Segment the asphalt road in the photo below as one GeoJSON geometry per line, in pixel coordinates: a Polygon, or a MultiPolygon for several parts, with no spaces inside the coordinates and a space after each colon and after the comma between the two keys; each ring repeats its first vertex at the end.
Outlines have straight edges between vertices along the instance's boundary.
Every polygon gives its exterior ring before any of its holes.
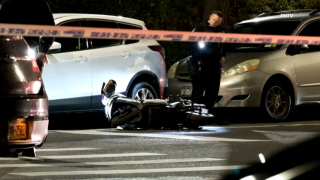
{"type": "Polygon", "coordinates": [[[224,175],[235,172],[239,168],[255,163],[260,162],[259,153],[263,154],[266,160],[275,153],[303,141],[320,135],[320,121],[298,121],[294,122],[271,124],[232,124],[228,126],[208,126],[199,131],[186,130],[182,131],[153,131],[149,130],[127,131],[116,129],[88,129],[66,130],[51,130],[47,141],[43,147],[37,150],[37,158],[0,158],[0,180],[6,180],[21,179],[25,180],[52,179],[97,179],[116,180],[137,179],[141,180],[162,179],[179,179],[183,180],[200,179],[221,179],[224,175]]]}

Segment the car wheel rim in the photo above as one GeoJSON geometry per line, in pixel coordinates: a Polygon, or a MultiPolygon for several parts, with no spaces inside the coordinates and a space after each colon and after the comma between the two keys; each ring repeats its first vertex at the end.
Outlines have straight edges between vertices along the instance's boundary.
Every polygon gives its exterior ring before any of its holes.
{"type": "Polygon", "coordinates": [[[137,93],[136,92],[135,99],[142,100],[150,99],[154,99],[154,97],[151,91],[145,88],[140,89],[137,93]]]}
{"type": "Polygon", "coordinates": [[[280,119],[284,118],[287,114],[289,110],[291,101],[290,102],[290,98],[288,95],[282,88],[278,86],[273,86],[275,87],[270,88],[266,96],[266,100],[265,102],[267,110],[270,116],[276,119],[280,119]]]}

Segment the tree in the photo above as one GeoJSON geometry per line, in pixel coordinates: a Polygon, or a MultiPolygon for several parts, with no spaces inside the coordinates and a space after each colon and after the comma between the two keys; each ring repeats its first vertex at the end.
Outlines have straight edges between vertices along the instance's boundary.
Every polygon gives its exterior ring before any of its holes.
{"type": "Polygon", "coordinates": [[[228,14],[230,7],[230,0],[205,0],[204,7],[203,20],[208,19],[212,12],[215,11],[221,11],[224,15],[224,20],[223,25],[227,25],[229,20],[229,14],[228,14]]]}

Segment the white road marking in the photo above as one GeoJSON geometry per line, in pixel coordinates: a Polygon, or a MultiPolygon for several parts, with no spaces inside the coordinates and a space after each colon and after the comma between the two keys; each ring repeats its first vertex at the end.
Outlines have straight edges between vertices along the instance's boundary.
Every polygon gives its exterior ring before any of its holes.
{"type": "MultiPolygon", "coordinates": [[[[150,178],[98,178],[82,179],[83,180],[166,180],[170,179],[179,180],[219,180],[218,178],[214,179],[210,178],[211,179],[206,178],[206,179],[199,177],[190,177],[182,176],[166,177],[168,176],[164,177],[150,178]]],[[[49,180],[51,179],[47,179],[45,180],[49,180]]],[[[60,179],[56,179],[54,180],[58,180],[60,179]]],[[[64,180],[66,179],[62,179],[60,180],[64,180]]]]}
{"type": "Polygon", "coordinates": [[[36,149],[36,152],[48,152],[63,151],[82,151],[91,150],[95,150],[98,148],[58,148],[56,149],[36,149]]]}
{"type": "Polygon", "coordinates": [[[240,169],[248,166],[244,166],[240,165],[241,166],[221,166],[201,167],[195,167],[177,168],[173,168],[153,169],[134,169],[128,170],[130,169],[124,170],[107,170],[91,171],[65,171],[45,172],[33,172],[13,173],[9,173],[12,175],[28,176],[32,177],[39,176],[66,176],[87,175],[101,175],[122,174],[140,174],[155,173],[159,173],[180,172],[185,172],[206,171],[228,170],[240,169]]]}
{"type": "Polygon", "coordinates": [[[102,158],[119,157],[127,157],[144,156],[156,156],[165,155],[165,154],[147,153],[124,153],[122,154],[97,154],[79,155],[74,155],[56,156],[40,156],[36,158],[0,158],[0,160],[4,161],[7,160],[13,160],[30,159],[34,160],[49,159],[81,159],[98,158],[102,158]]]}
{"type": "Polygon", "coordinates": [[[217,128],[228,128],[233,129],[250,128],[260,128],[277,127],[286,127],[303,126],[319,126],[320,124],[320,123],[301,123],[296,124],[292,123],[293,124],[279,124],[275,125],[271,124],[259,125],[247,125],[231,126],[203,126],[204,129],[217,128]]]}
{"type": "Polygon", "coordinates": [[[276,130],[272,131],[273,130],[268,131],[252,130],[252,132],[260,133],[264,135],[267,138],[271,140],[280,142],[286,144],[287,144],[290,146],[294,146],[298,144],[312,139],[319,136],[320,133],[318,132],[307,132],[289,131],[278,131],[276,130]]]}
{"type": "Polygon", "coordinates": [[[170,163],[174,163],[193,162],[201,162],[220,161],[224,160],[226,159],[206,158],[190,158],[188,159],[165,159],[151,160],[131,161],[121,161],[101,162],[93,162],[73,163],[53,163],[33,164],[0,164],[0,168],[21,168],[40,167],[53,167],[51,166],[64,167],[75,166],[79,167],[80,166],[93,166],[91,165],[98,166],[107,166],[124,165],[143,164],[153,164],[170,163]]]}
{"type": "MultiPolygon", "coordinates": [[[[171,179],[178,180],[219,180],[222,178],[218,179],[219,178],[213,179],[212,178],[208,179],[209,178],[206,179],[199,177],[198,178],[196,177],[177,176],[173,176],[175,177],[165,177],[149,178],[98,178],[82,179],[83,180],[166,180],[171,179]]],[[[60,179],[61,180],[66,180],[64,179],[60,179]]],[[[51,179],[47,179],[45,180],[49,180],[51,179]]],[[[55,179],[55,180],[59,180],[59,179],[55,179]]]]}
{"type": "Polygon", "coordinates": [[[58,132],[65,133],[75,134],[90,135],[94,135],[113,136],[122,136],[141,137],[161,138],[179,139],[186,140],[206,141],[217,142],[248,142],[267,141],[272,141],[270,140],[258,140],[242,139],[224,138],[216,137],[196,136],[176,135],[161,134],[153,133],[124,133],[106,132],[94,130],[85,130],[83,131],[60,131],[58,132]]]}
{"type": "Polygon", "coordinates": [[[218,128],[224,128],[229,129],[227,128],[234,129],[249,128],[265,127],[277,127],[281,125],[261,125],[259,126],[203,126],[203,129],[218,128]]]}
{"type": "MultiPolygon", "coordinates": [[[[220,180],[218,179],[205,179],[200,177],[198,178],[189,177],[181,176],[182,177],[178,176],[176,176],[172,177],[152,178],[111,178],[95,179],[81,179],[84,180],[165,180],[172,179],[179,180],[177,179],[182,180],[220,180]]],[[[63,180],[65,180],[64,178],[63,180]]]]}
{"type": "Polygon", "coordinates": [[[8,161],[23,160],[39,160],[41,159],[34,157],[36,158],[29,157],[25,157],[11,158],[3,157],[5,158],[0,158],[0,161],[8,161]]]}

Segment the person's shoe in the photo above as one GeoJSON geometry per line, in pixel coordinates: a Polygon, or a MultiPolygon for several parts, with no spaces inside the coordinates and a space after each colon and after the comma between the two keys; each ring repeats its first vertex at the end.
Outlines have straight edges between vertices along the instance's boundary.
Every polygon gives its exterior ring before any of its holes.
{"type": "Polygon", "coordinates": [[[36,149],[34,148],[30,148],[32,149],[27,149],[22,152],[22,156],[31,157],[36,157],[36,149]]]}

